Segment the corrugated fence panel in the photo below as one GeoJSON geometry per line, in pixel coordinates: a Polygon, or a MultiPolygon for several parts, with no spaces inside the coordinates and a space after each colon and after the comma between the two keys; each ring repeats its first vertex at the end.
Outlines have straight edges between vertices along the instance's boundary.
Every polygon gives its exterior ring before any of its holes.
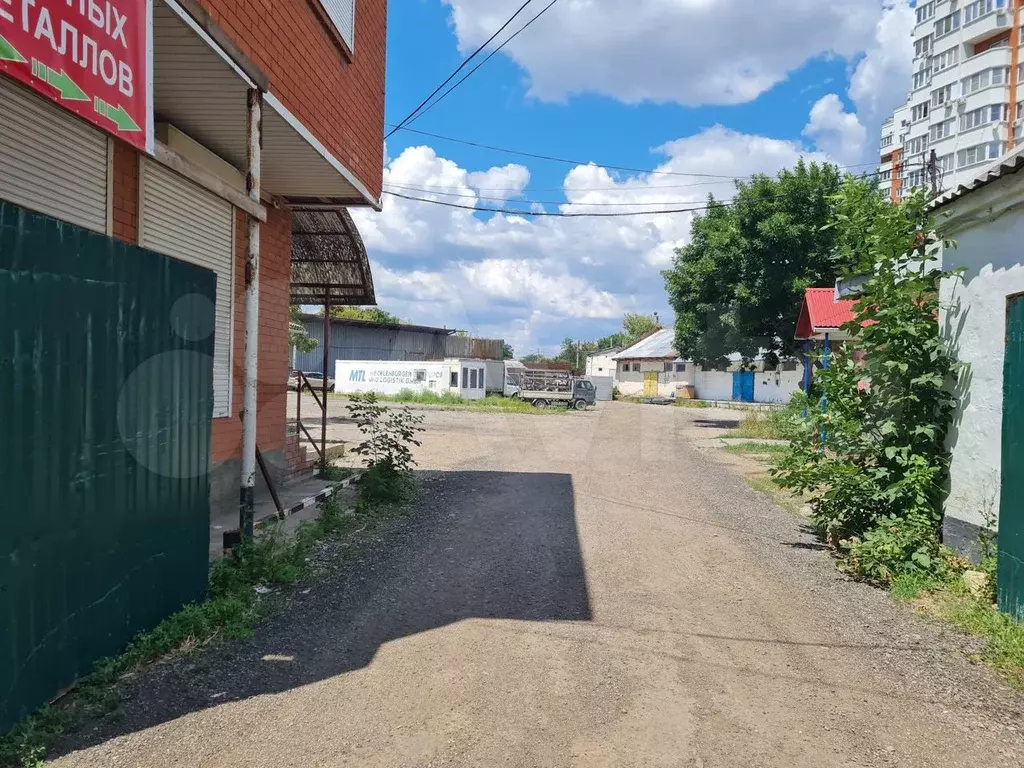
{"type": "Polygon", "coordinates": [[[0,515],[0,732],[88,671],[96,659],[118,653],[136,633],[151,627],[184,604],[203,598],[207,583],[210,421],[212,410],[213,303],[217,286],[212,272],[0,202],[0,388],[0,487],[3,493],[0,515]]]}

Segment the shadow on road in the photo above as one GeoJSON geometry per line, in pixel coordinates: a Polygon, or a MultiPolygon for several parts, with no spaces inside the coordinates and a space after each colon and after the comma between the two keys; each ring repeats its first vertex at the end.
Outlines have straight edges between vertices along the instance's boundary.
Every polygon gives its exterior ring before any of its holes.
{"type": "Polygon", "coordinates": [[[692,421],[695,426],[708,429],[713,429],[730,430],[735,429],[739,426],[740,421],[727,420],[723,419],[709,419],[699,418],[692,421]]]}
{"type": "Polygon", "coordinates": [[[55,747],[54,756],[82,749],[223,703],[286,691],[368,666],[383,644],[467,619],[478,618],[538,621],[589,621],[592,617],[576,523],[574,491],[570,475],[487,472],[421,473],[423,493],[412,515],[387,526],[370,552],[333,573],[260,628],[251,640],[228,643],[193,656],[150,667],[125,686],[126,701],[118,718],[89,724],[55,747]]]}

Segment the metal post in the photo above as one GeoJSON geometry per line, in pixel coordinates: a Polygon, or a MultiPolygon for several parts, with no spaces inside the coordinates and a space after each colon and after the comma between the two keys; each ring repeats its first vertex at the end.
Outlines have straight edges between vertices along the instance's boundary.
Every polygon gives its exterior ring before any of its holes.
{"type": "MultiPolygon", "coordinates": [[[[805,394],[805,398],[809,398],[810,374],[810,339],[804,340],[803,351],[803,390],[805,394]]],[[[807,408],[805,407],[802,416],[807,417],[807,408]]]]}
{"type": "Polygon", "coordinates": [[[321,459],[325,467],[328,461],[326,451],[326,439],[328,408],[327,396],[328,392],[329,365],[331,336],[331,319],[330,315],[331,305],[330,289],[328,287],[324,307],[323,357],[322,376],[322,399],[321,434],[321,459]]]}
{"type": "MultiPolygon", "coordinates": [[[[257,466],[256,457],[259,297],[260,221],[251,215],[248,219],[248,251],[245,266],[245,305],[242,437],[240,504],[240,528],[245,537],[253,536],[254,510],[254,492],[257,466]]],[[[247,149],[248,167],[246,182],[249,199],[256,203],[260,202],[261,155],[262,147],[262,93],[257,89],[249,89],[248,94],[248,140],[247,149]]]]}
{"type": "MultiPolygon", "coordinates": [[[[823,369],[827,370],[829,366],[830,346],[830,337],[827,332],[824,337],[823,364],[823,369]]],[[[822,450],[824,452],[827,435],[827,430],[823,427],[821,435],[822,450]]],[[[823,415],[827,410],[827,399],[823,390],[821,405],[823,415]]]]}

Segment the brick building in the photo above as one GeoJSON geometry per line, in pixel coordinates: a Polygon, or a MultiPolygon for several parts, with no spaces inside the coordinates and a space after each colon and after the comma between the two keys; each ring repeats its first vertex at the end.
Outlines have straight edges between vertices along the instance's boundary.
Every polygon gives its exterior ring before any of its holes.
{"type": "Polygon", "coordinates": [[[346,207],[379,205],[382,184],[386,0],[42,0],[31,3],[0,2],[0,296],[0,375],[4,429],[5,488],[19,502],[9,510],[28,527],[0,546],[0,614],[14,627],[8,657],[25,661],[10,681],[0,672],[0,687],[16,692],[0,708],[0,727],[80,674],[96,656],[117,652],[125,640],[205,590],[209,516],[237,508],[247,460],[256,454],[243,446],[245,399],[256,393],[254,438],[272,473],[287,470],[286,389],[289,363],[288,310],[289,303],[374,303],[367,256],[346,207]],[[148,362],[181,361],[153,367],[140,387],[137,374],[148,362]],[[29,310],[14,311],[12,297],[30,297],[29,310]],[[81,544],[102,529],[102,549],[81,544]]]}

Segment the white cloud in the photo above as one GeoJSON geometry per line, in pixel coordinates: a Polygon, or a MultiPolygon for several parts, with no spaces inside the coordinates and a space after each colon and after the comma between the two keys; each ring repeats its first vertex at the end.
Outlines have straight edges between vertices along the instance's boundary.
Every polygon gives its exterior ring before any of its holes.
{"type": "MultiPolygon", "coordinates": [[[[479,334],[517,339],[518,350],[548,349],[564,336],[597,337],[614,329],[624,311],[658,311],[669,318],[661,271],[671,260],[674,249],[686,243],[693,213],[648,213],[636,216],[604,218],[533,218],[512,214],[484,214],[386,196],[381,213],[355,208],[352,212],[374,261],[373,270],[379,304],[403,317],[418,322],[465,328],[479,334]]],[[[744,134],[717,125],[700,133],[670,142],[656,149],[666,159],[650,173],[621,176],[595,164],[575,166],[563,178],[565,202],[556,209],[564,213],[591,211],[610,212],[703,207],[709,193],[724,201],[735,191],[731,177],[773,172],[792,165],[800,158],[828,159],[819,153],[806,153],[798,143],[744,134]],[[691,174],[715,174],[714,179],[691,174]]],[[[470,205],[480,200],[476,190],[522,192],[529,177],[528,170],[516,165],[470,172],[424,146],[407,148],[384,170],[387,187],[418,197],[470,205]]],[[[495,203],[485,200],[480,207],[493,207],[495,203]]]]}
{"type": "Polygon", "coordinates": [[[483,197],[499,202],[519,196],[530,181],[530,171],[524,166],[516,164],[509,164],[502,167],[494,167],[482,172],[472,172],[467,175],[467,183],[483,197]]]}
{"type": "Polygon", "coordinates": [[[831,93],[819,99],[812,108],[804,134],[816,141],[818,147],[849,164],[877,162],[877,143],[881,124],[906,97],[912,76],[913,42],[911,35],[915,22],[915,15],[907,0],[886,0],[875,28],[873,39],[851,76],[848,94],[855,107],[855,113],[846,112],[838,95],[831,93]]]}
{"type": "Polygon", "coordinates": [[[814,140],[818,147],[845,165],[856,165],[864,154],[866,143],[866,130],[855,114],[846,112],[843,104],[836,94],[832,93],[824,96],[815,103],[811,110],[808,124],[804,127],[803,134],[814,140]]]}
{"type": "MultiPolygon", "coordinates": [[[[754,99],[811,58],[824,54],[851,57],[868,47],[878,16],[879,0],[766,0],[754,5],[748,0],[562,0],[504,49],[528,73],[532,95],[545,100],[561,100],[572,94],[599,93],[630,103],[646,101],[698,104],[738,104],[754,99]]],[[[506,0],[443,0],[451,7],[453,24],[461,52],[467,53],[486,40],[509,16],[513,5],[506,0]]],[[[531,6],[508,29],[517,29],[536,12],[531,6]]]]}

